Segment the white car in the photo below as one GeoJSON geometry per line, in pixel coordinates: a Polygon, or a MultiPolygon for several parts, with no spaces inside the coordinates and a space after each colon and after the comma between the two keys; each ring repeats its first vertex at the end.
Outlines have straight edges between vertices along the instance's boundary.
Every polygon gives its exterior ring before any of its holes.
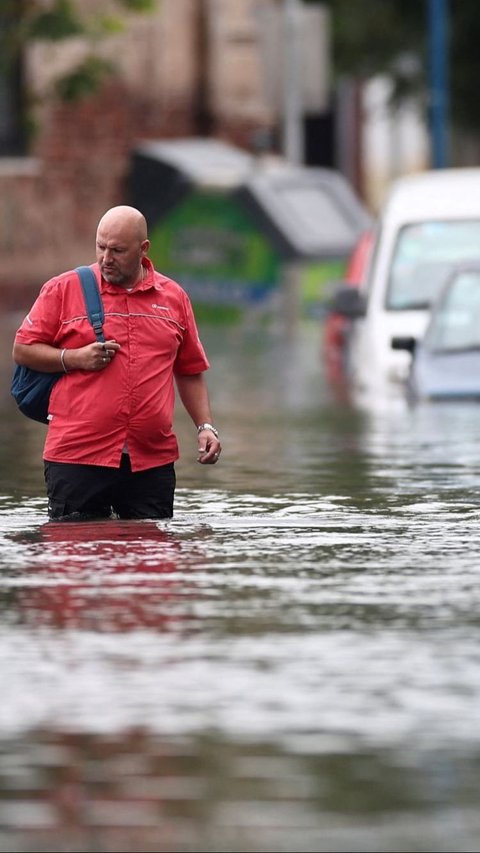
{"type": "Polygon", "coordinates": [[[413,355],[408,387],[409,397],[413,402],[424,399],[437,400],[480,400],[480,262],[470,263],[459,266],[451,276],[433,306],[426,331],[421,341],[410,338],[395,338],[393,344],[395,348],[408,350],[413,355]]]}
{"type": "Polygon", "coordinates": [[[365,281],[358,287],[338,290],[331,306],[333,310],[350,318],[351,322],[346,342],[345,364],[348,377],[357,388],[382,390],[392,384],[405,383],[409,374],[411,354],[391,347],[393,338],[407,337],[421,339],[426,329],[432,304],[443,287],[451,271],[458,263],[478,258],[480,247],[480,168],[459,168],[429,171],[401,178],[394,182],[376,224],[374,244],[365,281]]]}

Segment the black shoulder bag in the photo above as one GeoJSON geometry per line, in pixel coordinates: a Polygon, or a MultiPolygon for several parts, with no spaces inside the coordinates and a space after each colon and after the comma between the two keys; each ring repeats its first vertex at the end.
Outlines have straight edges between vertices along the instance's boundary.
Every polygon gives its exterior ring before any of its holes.
{"type": "MultiPolygon", "coordinates": [[[[11,385],[11,392],[20,411],[26,416],[34,420],[44,423],[48,423],[48,412],[50,395],[54,384],[66,373],[62,372],[48,373],[39,371],[17,364],[14,369],[11,385]]],[[[80,266],[75,269],[79,277],[82,286],[88,317],[98,341],[105,342],[103,331],[104,313],[103,305],[94,273],[89,266],[80,266]]]]}

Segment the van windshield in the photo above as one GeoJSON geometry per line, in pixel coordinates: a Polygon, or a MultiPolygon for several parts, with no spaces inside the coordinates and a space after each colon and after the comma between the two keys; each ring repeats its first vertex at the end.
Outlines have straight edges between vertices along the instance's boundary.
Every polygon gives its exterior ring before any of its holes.
{"type": "Polygon", "coordinates": [[[468,221],[450,221],[420,223],[404,226],[400,231],[394,251],[387,295],[387,308],[395,310],[407,310],[428,308],[444,285],[454,265],[460,262],[480,259],[480,220],[468,221]]]}

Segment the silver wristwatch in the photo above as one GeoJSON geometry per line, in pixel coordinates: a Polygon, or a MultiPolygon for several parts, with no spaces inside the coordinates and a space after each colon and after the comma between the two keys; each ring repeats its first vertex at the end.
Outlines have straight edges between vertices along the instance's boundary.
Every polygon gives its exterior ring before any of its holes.
{"type": "Polygon", "coordinates": [[[217,439],[219,436],[218,430],[211,424],[209,423],[203,423],[197,426],[197,433],[199,433],[205,430],[208,430],[214,433],[217,439]]]}

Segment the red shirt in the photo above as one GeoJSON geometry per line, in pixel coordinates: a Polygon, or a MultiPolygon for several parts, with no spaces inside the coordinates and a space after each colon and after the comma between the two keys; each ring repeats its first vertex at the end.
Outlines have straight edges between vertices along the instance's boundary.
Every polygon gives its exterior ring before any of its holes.
{"type": "MultiPolygon", "coordinates": [[[[100,372],[76,370],[62,376],[53,388],[50,401],[50,417],[43,457],[50,461],[119,467],[122,450],[127,442],[133,472],[169,463],[178,459],[178,446],[172,427],[175,398],[173,374],[198,374],[208,369],[209,363],[199,338],[191,304],[186,292],[175,282],[155,271],[151,262],[144,258],[146,277],[131,292],[102,280],[97,263],[92,266],[99,283],[105,312],[104,333],[107,340],[114,339],[122,346],[107,367],[100,372]]],[[[17,332],[15,340],[21,344],[45,343],[58,348],[79,348],[96,340],[86,312],[82,289],[76,272],[69,271],[46,282],[32,308],[17,332]]]]}

